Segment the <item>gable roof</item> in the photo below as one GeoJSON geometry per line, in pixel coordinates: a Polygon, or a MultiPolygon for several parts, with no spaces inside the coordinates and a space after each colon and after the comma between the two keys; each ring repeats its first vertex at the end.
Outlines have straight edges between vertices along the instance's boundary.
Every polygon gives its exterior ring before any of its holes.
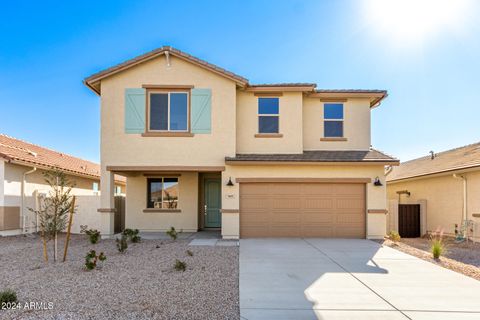
{"type": "Polygon", "coordinates": [[[278,83],[256,84],[249,84],[248,79],[215,65],[184,52],[169,46],[164,46],[126,61],[96,73],[84,79],[84,84],[97,94],[100,94],[100,84],[101,80],[122,71],[126,70],[139,64],[148,61],[164,54],[171,55],[199,66],[234,81],[240,87],[250,91],[264,92],[275,91],[291,91],[304,92],[313,97],[344,98],[347,97],[361,97],[370,98],[372,108],[376,106],[387,96],[386,90],[360,90],[356,89],[338,90],[326,90],[328,89],[315,90],[317,84],[313,83],[278,83]]]}
{"type": "Polygon", "coordinates": [[[168,54],[190,62],[213,72],[230,79],[236,82],[239,86],[243,87],[248,84],[248,80],[234,73],[184,52],[169,46],[164,46],[121,63],[109,68],[96,73],[84,79],[84,83],[91,89],[98,94],[101,94],[98,85],[99,81],[116,73],[132,67],[138,64],[152,59],[164,54],[168,54]]]}
{"type": "MultiPolygon", "coordinates": [[[[96,163],[78,158],[24,141],[0,133],[0,158],[3,158],[9,162],[22,165],[33,166],[48,170],[56,168],[66,173],[77,175],[97,180],[100,180],[100,165],[96,163]]],[[[116,176],[115,179],[121,182],[125,182],[124,177],[116,176]]]]}
{"type": "Polygon", "coordinates": [[[349,162],[372,163],[387,163],[395,165],[398,164],[398,160],[379,151],[374,149],[366,151],[343,151],[329,150],[305,151],[300,154],[238,154],[234,157],[226,157],[226,162],[234,163],[237,162],[320,162],[349,162]]]}
{"type": "Polygon", "coordinates": [[[391,171],[387,176],[387,181],[389,182],[425,176],[434,174],[443,173],[464,169],[468,169],[478,167],[480,170],[480,142],[449,150],[435,154],[433,160],[430,155],[412,160],[402,163],[391,171]]]}

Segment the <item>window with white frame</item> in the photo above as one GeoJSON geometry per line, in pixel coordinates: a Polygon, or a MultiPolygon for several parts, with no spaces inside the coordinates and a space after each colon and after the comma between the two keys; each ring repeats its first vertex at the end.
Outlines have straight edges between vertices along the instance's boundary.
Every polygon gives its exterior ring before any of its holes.
{"type": "Polygon", "coordinates": [[[279,133],[279,98],[258,98],[258,133],[279,133]]]}
{"type": "Polygon", "coordinates": [[[340,138],[344,136],[344,105],[340,103],[324,103],[324,137],[329,138],[329,137],[334,138],[340,138]]]}
{"type": "Polygon", "coordinates": [[[178,185],[178,178],[174,177],[158,177],[154,178],[147,178],[147,208],[166,209],[178,209],[178,194],[179,190],[178,185]]]}
{"type": "Polygon", "coordinates": [[[162,131],[185,132],[189,130],[188,126],[189,116],[189,93],[184,91],[148,91],[148,127],[149,131],[162,131]]]}

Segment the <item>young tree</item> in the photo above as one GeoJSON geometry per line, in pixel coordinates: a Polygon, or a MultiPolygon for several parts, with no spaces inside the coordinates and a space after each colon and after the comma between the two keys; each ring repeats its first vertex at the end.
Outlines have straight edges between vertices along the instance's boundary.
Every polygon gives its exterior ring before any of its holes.
{"type": "Polygon", "coordinates": [[[28,209],[30,210],[38,215],[42,239],[44,244],[44,256],[46,261],[48,261],[48,257],[46,249],[46,243],[51,240],[54,240],[53,246],[54,252],[54,262],[57,258],[57,241],[58,233],[64,231],[67,227],[69,212],[73,203],[73,196],[71,193],[74,183],[68,179],[64,173],[56,169],[55,170],[43,172],[44,178],[46,183],[51,187],[46,197],[43,197],[40,202],[37,210],[30,208],[28,209]]]}

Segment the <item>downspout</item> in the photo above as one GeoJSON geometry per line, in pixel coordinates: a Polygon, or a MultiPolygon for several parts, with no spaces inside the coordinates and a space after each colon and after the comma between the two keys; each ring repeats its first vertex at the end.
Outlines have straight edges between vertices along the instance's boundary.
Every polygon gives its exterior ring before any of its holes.
{"type": "Polygon", "coordinates": [[[22,229],[24,234],[27,233],[26,225],[27,223],[26,218],[27,220],[27,216],[25,212],[25,192],[26,176],[35,172],[38,169],[35,167],[33,167],[32,170],[27,171],[23,173],[23,177],[21,185],[21,202],[22,222],[22,229]]]}
{"type": "MultiPolygon", "coordinates": [[[[463,218],[462,224],[462,226],[464,222],[465,224],[468,217],[467,212],[467,181],[466,177],[461,175],[453,174],[453,177],[458,179],[462,179],[463,181],[463,205],[462,220],[463,218]]],[[[463,228],[465,229],[463,232],[463,237],[466,237],[467,228],[463,228]]]]}

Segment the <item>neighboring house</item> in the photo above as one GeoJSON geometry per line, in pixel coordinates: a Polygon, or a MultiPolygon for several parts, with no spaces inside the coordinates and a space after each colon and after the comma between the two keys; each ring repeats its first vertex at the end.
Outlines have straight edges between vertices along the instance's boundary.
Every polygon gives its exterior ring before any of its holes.
{"type": "MultiPolygon", "coordinates": [[[[4,135],[0,134],[0,235],[10,235],[33,232],[37,232],[37,218],[28,208],[35,208],[38,204],[38,194],[47,194],[51,189],[45,181],[43,174],[44,170],[50,170],[56,168],[66,173],[69,179],[75,184],[72,193],[77,196],[78,213],[75,217],[73,231],[78,233],[80,224],[94,225],[98,223],[97,219],[98,213],[96,212],[99,204],[99,198],[100,166],[95,163],[77,158],[4,135]]],[[[125,180],[123,177],[118,177],[115,193],[124,193],[125,180]]]]}
{"type": "Polygon", "coordinates": [[[447,234],[454,235],[457,224],[457,231],[462,234],[464,229],[478,241],[480,237],[480,142],[470,145],[442,152],[436,154],[432,152],[427,156],[405,162],[394,168],[387,175],[387,190],[390,210],[387,229],[392,230],[398,230],[402,236],[410,237],[423,235],[430,231],[442,230],[447,234]],[[470,227],[462,229],[465,220],[470,221],[470,227]]]}
{"type": "Polygon", "coordinates": [[[386,190],[384,178],[384,165],[398,165],[398,160],[371,148],[370,112],[386,97],[386,90],[316,90],[316,85],[309,83],[249,84],[247,79],[173,48],[163,47],[85,78],[84,83],[101,98],[101,141],[102,221],[101,230],[104,235],[112,235],[114,222],[113,175],[118,174],[127,177],[126,200],[126,227],[149,231],[164,231],[171,227],[188,232],[206,229],[221,229],[222,238],[275,237],[330,237],[379,238],[384,236],[386,221],[386,190]],[[171,190],[177,199],[169,200],[161,190],[171,190]]]}

